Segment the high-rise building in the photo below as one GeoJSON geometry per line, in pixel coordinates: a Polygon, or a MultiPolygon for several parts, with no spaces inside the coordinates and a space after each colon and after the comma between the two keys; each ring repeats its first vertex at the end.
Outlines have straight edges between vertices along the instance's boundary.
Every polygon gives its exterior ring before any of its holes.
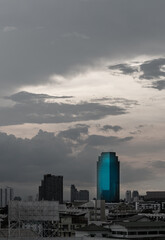
{"type": "Polygon", "coordinates": [[[9,201],[13,200],[14,196],[12,195],[14,195],[13,190],[13,188],[8,187],[6,188],[5,189],[5,205],[8,205],[9,201]]]}
{"type": "Polygon", "coordinates": [[[4,192],[2,188],[0,188],[0,207],[4,207],[4,196],[3,192],[4,192]]]}
{"type": "Polygon", "coordinates": [[[8,205],[9,201],[13,200],[14,196],[14,193],[13,188],[9,187],[5,187],[7,188],[0,188],[0,207],[6,207],[4,206],[8,205]]]}
{"type": "Polygon", "coordinates": [[[77,200],[88,201],[89,201],[89,191],[87,190],[80,190],[78,195],[79,199],[77,200]]]}
{"type": "Polygon", "coordinates": [[[118,159],[115,152],[102,152],[98,159],[97,166],[97,199],[100,200],[105,200],[105,202],[118,202],[119,200],[120,177],[119,168],[120,170],[120,165],[118,159]]]}
{"type": "Polygon", "coordinates": [[[133,202],[137,202],[139,199],[139,194],[137,190],[133,190],[132,195],[132,200],[133,202]]]}
{"type": "Polygon", "coordinates": [[[71,185],[71,202],[75,202],[73,201],[78,200],[78,191],[76,187],[74,186],[76,185],[71,185]]]}
{"type": "Polygon", "coordinates": [[[89,191],[87,190],[80,190],[78,191],[76,187],[74,186],[76,185],[71,185],[71,202],[73,202],[77,200],[84,201],[89,201],[89,191]]]}
{"type": "Polygon", "coordinates": [[[129,190],[127,190],[125,196],[125,201],[128,203],[132,202],[131,201],[131,191],[129,190]]]}
{"type": "Polygon", "coordinates": [[[44,174],[44,178],[41,182],[41,186],[39,186],[39,200],[57,201],[59,201],[59,203],[63,203],[63,176],[56,176],[49,174],[45,175],[44,174]]]}

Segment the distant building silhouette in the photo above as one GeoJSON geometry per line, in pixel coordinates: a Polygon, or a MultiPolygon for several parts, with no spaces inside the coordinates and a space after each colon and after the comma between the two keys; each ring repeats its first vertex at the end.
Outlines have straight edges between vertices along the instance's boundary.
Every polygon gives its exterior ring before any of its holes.
{"type": "Polygon", "coordinates": [[[75,202],[73,201],[78,200],[78,191],[76,187],[74,186],[76,185],[71,185],[71,190],[70,188],[71,193],[70,191],[71,197],[71,202],[75,202]]]}
{"type": "Polygon", "coordinates": [[[79,199],[77,200],[88,201],[89,201],[89,191],[87,190],[80,190],[78,194],[79,199]]]}
{"type": "Polygon", "coordinates": [[[128,203],[132,202],[131,201],[131,191],[129,190],[127,190],[125,196],[125,201],[128,203]]]}
{"type": "Polygon", "coordinates": [[[76,185],[71,185],[71,202],[73,202],[77,200],[88,201],[89,201],[89,191],[87,190],[80,190],[78,191],[76,187],[74,186],[76,185]]]}
{"type": "Polygon", "coordinates": [[[139,199],[139,192],[137,190],[133,190],[132,195],[132,200],[133,202],[137,202],[139,199]]]}
{"type": "Polygon", "coordinates": [[[15,196],[14,199],[14,201],[22,201],[22,198],[19,196],[15,196]]]}
{"type": "Polygon", "coordinates": [[[120,170],[118,158],[115,152],[102,152],[101,155],[98,160],[97,165],[97,199],[100,200],[105,200],[105,202],[118,202],[119,200],[119,193],[120,177],[119,168],[120,170]]]}
{"type": "Polygon", "coordinates": [[[56,176],[49,174],[45,175],[44,174],[44,178],[41,182],[41,186],[39,186],[39,201],[43,200],[54,201],[59,201],[59,203],[63,203],[63,176],[56,176]]]}
{"type": "Polygon", "coordinates": [[[165,191],[147,191],[146,194],[146,196],[144,196],[144,200],[149,201],[165,201],[165,191]]]}
{"type": "Polygon", "coordinates": [[[13,188],[9,187],[5,187],[7,188],[0,188],[0,207],[6,207],[4,206],[8,205],[9,201],[13,200],[14,196],[14,193],[13,188]]]}

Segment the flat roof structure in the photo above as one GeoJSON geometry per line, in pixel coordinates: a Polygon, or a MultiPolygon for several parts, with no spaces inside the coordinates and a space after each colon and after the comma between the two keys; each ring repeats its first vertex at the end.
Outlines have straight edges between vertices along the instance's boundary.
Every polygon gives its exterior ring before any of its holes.
{"type": "Polygon", "coordinates": [[[155,239],[160,238],[165,239],[165,223],[160,221],[158,222],[142,222],[138,221],[140,222],[121,222],[114,224],[110,226],[111,232],[112,233],[111,236],[113,237],[117,237],[121,239],[155,239]]]}

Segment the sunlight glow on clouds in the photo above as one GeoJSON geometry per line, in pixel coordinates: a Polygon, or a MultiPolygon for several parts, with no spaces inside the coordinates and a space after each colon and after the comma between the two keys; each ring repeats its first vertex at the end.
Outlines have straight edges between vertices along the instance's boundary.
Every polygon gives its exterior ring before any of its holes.
{"type": "MultiPolygon", "coordinates": [[[[93,70],[80,74],[73,76],[64,77],[55,75],[51,77],[51,83],[45,84],[43,85],[24,87],[18,90],[25,91],[37,93],[43,93],[53,95],[61,94],[64,95],[74,95],[78,99],[85,98],[89,99],[92,97],[96,97],[98,98],[107,96],[108,97],[112,96],[113,97],[129,97],[134,99],[138,99],[144,95],[150,95],[147,89],[141,87],[141,85],[137,82],[130,76],[119,75],[115,76],[107,69],[104,70],[94,71],[93,70]]],[[[106,62],[105,65],[106,67],[106,62]]]]}

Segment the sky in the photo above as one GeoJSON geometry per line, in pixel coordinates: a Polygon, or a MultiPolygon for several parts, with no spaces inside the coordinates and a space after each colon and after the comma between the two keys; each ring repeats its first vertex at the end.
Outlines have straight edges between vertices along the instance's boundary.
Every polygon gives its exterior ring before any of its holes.
{"type": "Polygon", "coordinates": [[[164,186],[165,180],[164,172],[165,166],[165,113],[165,33],[164,29],[165,21],[164,11],[165,7],[165,0],[41,0],[0,0],[0,134],[0,187],[14,187],[15,195],[36,195],[43,175],[47,173],[64,176],[64,199],[69,199],[71,183],[79,189],[89,189],[91,198],[96,197],[96,163],[101,152],[115,151],[120,160],[121,192],[123,198],[126,190],[139,190],[140,195],[150,190],[165,190],[164,186]]]}

